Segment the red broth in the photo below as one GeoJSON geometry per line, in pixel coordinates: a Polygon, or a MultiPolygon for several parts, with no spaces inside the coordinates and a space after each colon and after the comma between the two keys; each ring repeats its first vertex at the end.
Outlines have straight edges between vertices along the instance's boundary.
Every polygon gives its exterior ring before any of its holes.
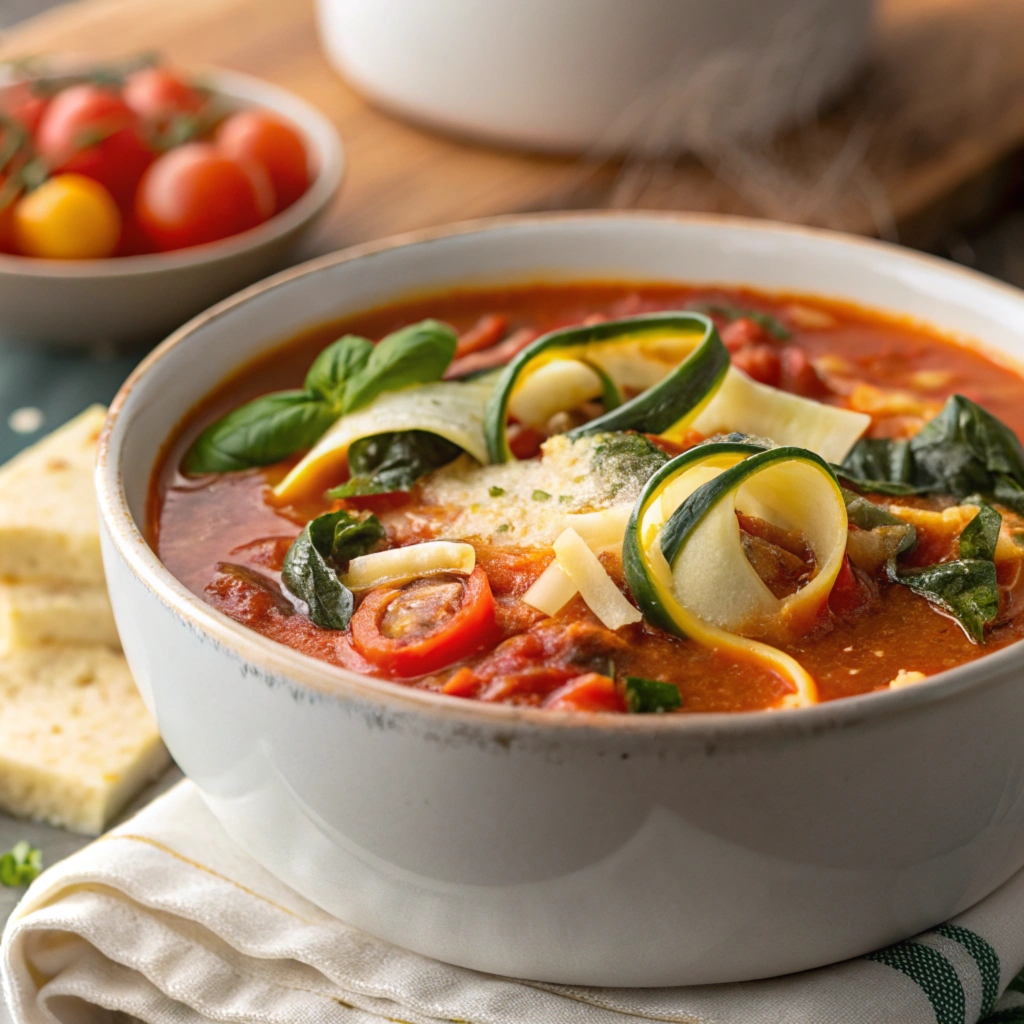
{"type": "MultiPolygon", "coordinates": [[[[153,478],[149,510],[148,537],[169,570],[197,595],[244,626],[327,662],[388,679],[387,672],[360,655],[349,631],[322,630],[297,609],[280,586],[280,569],[288,547],[307,520],[338,505],[316,494],[302,505],[276,506],[269,491],[297,461],[219,476],[188,479],[177,471],[181,458],[201,429],[225,412],[262,392],[300,386],[307,367],[323,347],[347,331],[375,339],[398,327],[430,317],[446,321],[463,333],[477,327],[464,349],[525,328],[540,333],[598,316],[613,317],[706,304],[757,310],[778,317],[792,334],[781,340],[748,318],[717,319],[734,362],[758,380],[872,414],[872,436],[910,437],[954,391],[975,400],[1021,435],[1024,430],[1024,382],[1010,361],[967,347],[907,321],[885,317],[850,305],[792,296],[768,296],[750,290],[604,283],[536,286],[445,293],[383,308],[304,332],[218,387],[180,426],[153,478]],[[501,316],[501,331],[484,319],[489,313],[501,316]]],[[[474,654],[417,678],[395,680],[407,685],[486,701],[587,710],[625,710],[620,683],[627,674],[671,682],[679,688],[682,711],[737,711],[771,707],[787,692],[787,684],[763,668],[735,660],[642,622],[613,632],[602,625],[578,596],[550,619],[519,600],[552,559],[551,549],[517,549],[473,540],[478,564],[487,575],[495,605],[496,630],[474,654]]],[[[982,646],[970,641],[955,621],[902,586],[874,579],[855,614],[831,610],[809,633],[782,645],[814,676],[823,701],[885,688],[902,670],[930,675],[989,653],[1024,636],[1018,565],[1000,565],[1001,613],[982,646]]],[[[444,534],[445,510],[423,507],[416,485],[409,494],[362,500],[384,521],[391,546],[444,534]]],[[[604,554],[601,561],[627,594],[618,556],[604,554]]],[[[908,499],[906,503],[941,509],[942,499],[908,499]]]]}

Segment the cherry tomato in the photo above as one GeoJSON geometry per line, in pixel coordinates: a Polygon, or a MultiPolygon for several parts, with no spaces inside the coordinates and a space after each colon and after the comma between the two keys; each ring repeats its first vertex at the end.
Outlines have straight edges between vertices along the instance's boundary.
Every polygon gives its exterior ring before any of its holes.
{"type": "Polygon", "coordinates": [[[36,137],[37,149],[54,171],[76,173],[92,178],[105,186],[120,204],[130,203],[138,182],[155,155],[145,140],[136,114],[115,92],[94,85],[82,84],[65,89],[52,99],[41,119],[36,137]]]}
{"type": "Polygon", "coordinates": [[[208,143],[189,143],[166,152],[150,166],[139,185],[135,207],[137,221],[158,248],[165,251],[215,241],[249,229],[267,219],[273,212],[273,191],[265,171],[257,164],[247,164],[230,158],[208,143]]]}
{"type": "Polygon", "coordinates": [[[487,575],[478,565],[467,579],[444,576],[422,578],[404,586],[386,585],[371,591],[363,600],[350,621],[353,646],[368,660],[392,675],[408,678],[436,671],[472,653],[494,639],[496,628],[494,602],[487,575]]]}
{"type": "Polygon", "coordinates": [[[309,171],[306,149],[302,138],[294,128],[266,112],[247,110],[229,116],[219,128],[216,137],[216,144],[224,153],[234,158],[257,161],[267,169],[276,197],[275,211],[280,211],[290,205],[305,192],[309,184],[309,171]]]}
{"type": "Polygon", "coordinates": [[[142,118],[158,122],[170,120],[174,115],[195,113],[203,107],[205,100],[203,94],[189,86],[169,70],[159,67],[151,67],[138,70],[127,77],[123,91],[124,100],[131,109],[142,118]]]}
{"type": "Polygon", "coordinates": [[[13,212],[15,239],[18,251],[24,255],[52,259],[86,259],[111,256],[118,245],[121,227],[121,218],[117,205],[108,191],[93,179],[77,174],[60,174],[49,179],[38,188],[16,202],[13,212]]]}
{"type": "Polygon", "coordinates": [[[34,134],[37,129],[48,102],[45,96],[35,93],[29,83],[21,82],[13,85],[6,92],[3,99],[3,110],[7,115],[21,124],[25,129],[34,134]]]}

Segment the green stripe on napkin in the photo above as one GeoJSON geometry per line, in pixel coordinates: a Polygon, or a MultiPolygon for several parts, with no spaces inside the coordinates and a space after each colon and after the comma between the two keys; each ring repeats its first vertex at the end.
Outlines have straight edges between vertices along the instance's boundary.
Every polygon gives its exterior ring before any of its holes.
{"type": "Polygon", "coordinates": [[[982,1017],[991,1012],[994,1007],[999,994],[999,986],[1001,967],[999,958],[992,946],[978,934],[960,926],[949,924],[943,924],[934,929],[935,933],[955,941],[964,947],[974,960],[980,973],[982,984],[982,1002],[980,1013],[982,1017]]]}
{"type": "Polygon", "coordinates": [[[920,986],[929,1000],[935,1013],[937,1024],[964,1024],[966,1013],[965,997],[962,984],[954,968],[944,956],[934,949],[916,942],[902,942],[867,955],[863,959],[879,962],[900,971],[920,986]]]}

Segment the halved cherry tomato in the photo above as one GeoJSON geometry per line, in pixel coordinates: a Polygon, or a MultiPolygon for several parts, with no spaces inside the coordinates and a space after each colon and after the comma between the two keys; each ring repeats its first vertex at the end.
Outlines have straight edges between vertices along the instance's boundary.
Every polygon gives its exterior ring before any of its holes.
{"type": "Polygon", "coordinates": [[[49,179],[32,192],[17,201],[13,211],[15,240],[18,251],[24,255],[52,259],[79,259],[102,258],[112,255],[118,244],[121,227],[121,217],[116,203],[104,187],[92,179],[78,174],[60,174],[49,179]]]}
{"type": "Polygon", "coordinates": [[[70,87],[57,94],[50,102],[41,119],[36,137],[36,147],[53,172],[77,173],[93,179],[104,186],[121,206],[130,203],[140,179],[155,155],[144,138],[137,115],[116,92],[94,85],[83,84],[70,87]]]}
{"type": "Polygon", "coordinates": [[[275,212],[282,210],[299,198],[308,189],[310,177],[306,149],[303,139],[294,128],[270,114],[255,110],[246,110],[234,114],[225,119],[217,131],[216,144],[225,154],[237,160],[258,162],[266,169],[273,187],[276,201],[275,212]]]}
{"type": "Polygon", "coordinates": [[[363,656],[388,673],[398,677],[414,677],[436,671],[467,656],[493,640],[496,632],[494,602],[486,572],[478,565],[468,577],[445,575],[421,578],[403,586],[387,584],[368,593],[351,619],[352,644],[363,656]]]}
{"type": "Polygon", "coordinates": [[[123,97],[128,106],[142,118],[156,122],[167,121],[176,115],[197,113],[203,106],[206,100],[202,93],[191,87],[168,69],[160,67],[147,67],[134,72],[127,77],[123,90],[123,97]]]}
{"type": "Polygon", "coordinates": [[[159,249],[170,250],[215,241],[254,227],[273,214],[273,192],[265,171],[258,164],[248,164],[232,159],[208,143],[189,143],[166,152],[150,166],[139,185],[135,206],[137,221],[159,249]]]}

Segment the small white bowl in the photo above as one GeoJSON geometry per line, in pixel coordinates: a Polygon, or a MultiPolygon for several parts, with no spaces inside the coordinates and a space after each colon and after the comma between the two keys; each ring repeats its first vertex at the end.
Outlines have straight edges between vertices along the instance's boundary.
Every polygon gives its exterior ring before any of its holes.
{"type": "Polygon", "coordinates": [[[762,222],[678,215],[571,215],[506,219],[431,232],[324,257],[260,283],[193,320],[146,359],[115,399],[100,446],[97,474],[106,575],[126,656],[169,749],[231,835],[260,862],[308,898],[355,926],[420,953],[479,970],[550,982],[638,986],[730,982],[803,970],[865,953],[933,926],[979,901],[1024,866],[1023,645],[1017,644],[913,686],[789,711],[694,715],[572,714],[462,700],[364,677],[320,662],[242,627],[192,594],[162,564],[143,538],[149,483],[166,437],[213,385],[306,327],[408,296],[489,283],[604,279],[720,283],[843,297],[982,338],[1011,358],[1024,356],[1024,294],[971,272],[884,244],[762,222]]]}
{"type": "Polygon", "coordinates": [[[381,0],[317,0],[320,37],[328,56],[349,82],[388,109],[438,127],[499,142],[554,151],[637,151],[659,156],[685,149],[702,152],[749,139],[763,139],[796,120],[814,116],[849,80],[866,58],[875,0],[381,0]]]}
{"type": "Polygon", "coordinates": [[[13,343],[102,351],[156,342],[197,313],[248,284],[282,267],[298,242],[324,212],[341,184],[345,165],[341,144],[333,124],[313,106],[291,92],[250,76],[218,70],[201,70],[197,75],[232,108],[261,107],[281,115],[296,126],[305,139],[315,177],[308,189],[294,204],[257,227],[222,240],[171,252],[95,260],[64,261],[31,258],[0,253],[0,337],[13,343]]]}

